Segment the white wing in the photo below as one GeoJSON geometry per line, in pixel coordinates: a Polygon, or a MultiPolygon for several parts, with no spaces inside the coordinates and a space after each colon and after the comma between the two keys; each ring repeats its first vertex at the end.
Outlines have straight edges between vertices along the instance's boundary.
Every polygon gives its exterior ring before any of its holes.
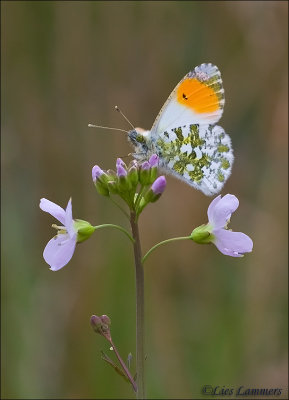
{"type": "Polygon", "coordinates": [[[222,127],[215,125],[188,125],[181,127],[167,130],[160,134],[155,143],[161,162],[160,166],[164,172],[169,173],[209,196],[219,192],[230,175],[234,157],[230,137],[225,132],[222,127]]]}
{"type": "Polygon", "coordinates": [[[156,137],[162,132],[171,128],[192,124],[215,124],[222,116],[224,104],[224,91],[220,72],[217,67],[209,63],[198,66],[187,74],[175,88],[172,92],[159,113],[151,129],[152,138],[156,137]]]}

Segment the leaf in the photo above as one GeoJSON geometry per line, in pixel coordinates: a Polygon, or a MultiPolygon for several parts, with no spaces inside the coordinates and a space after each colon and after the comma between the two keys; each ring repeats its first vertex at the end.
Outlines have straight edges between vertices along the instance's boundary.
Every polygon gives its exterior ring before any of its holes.
{"type": "Polygon", "coordinates": [[[126,380],[126,382],[130,383],[129,379],[127,377],[124,373],[103,351],[101,351],[101,358],[105,361],[121,376],[126,380]]]}

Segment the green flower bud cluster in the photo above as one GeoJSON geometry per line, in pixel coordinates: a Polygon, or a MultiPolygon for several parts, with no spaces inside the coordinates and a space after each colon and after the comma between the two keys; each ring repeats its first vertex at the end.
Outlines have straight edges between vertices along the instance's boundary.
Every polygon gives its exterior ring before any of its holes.
{"type": "Polygon", "coordinates": [[[105,196],[118,195],[126,202],[130,209],[135,212],[137,216],[141,213],[144,208],[148,203],[157,201],[165,189],[166,184],[166,180],[164,176],[157,177],[158,156],[155,154],[150,157],[149,161],[146,161],[139,165],[135,159],[127,166],[122,159],[118,158],[116,164],[116,172],[111,170],[104,171],[97,165],[92,168],[92,178],[98,193],[105,196]]]}

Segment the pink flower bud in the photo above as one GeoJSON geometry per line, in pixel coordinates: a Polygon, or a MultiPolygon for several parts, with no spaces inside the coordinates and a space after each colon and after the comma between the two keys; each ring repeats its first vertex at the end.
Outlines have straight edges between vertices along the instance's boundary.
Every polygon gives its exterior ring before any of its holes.
{"type": "Polygon", "coordinates": [[[142,170],[146,170],[150,169],[151,166],[150,165],[148,161],[145,161],[145,162],[141,164],[141,168],[142,170]]]}
{"type": "Polygon", "coordinates": [[[157,154],[154,154],[150,157],[149,162],[150,166],[153,167],[157,167],[159,162],[159,158],[157,154]]]}
{"type": "Polygon", "coordinates": [[[151,187],[151,189],[155,195],[162,194],[164,192],[166,185],[166,180],[164,176],[159,176],[154,182],[151,187]]]}
{"type": "Polygon", "coordinates": [[[97,165],[95,165],[92,169],[92,178],[94,183],[96,183],[96,179],[97,181],[100,177],[100,176],[104,174],[104,171],[97,165]]]}
{"type": "Polygon", "coordinates": [[[117,173],[118,177],[125,177],[127,176],[127,172],[123,165],[119,163],[118,165],[117,163],[117,173]]]}

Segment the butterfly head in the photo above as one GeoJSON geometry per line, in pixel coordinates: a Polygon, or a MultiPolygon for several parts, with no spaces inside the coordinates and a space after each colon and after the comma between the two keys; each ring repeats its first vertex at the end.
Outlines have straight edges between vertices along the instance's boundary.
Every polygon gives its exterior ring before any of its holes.
{"type": "Polygon", "coordinates": [[[135,149],[135,155],[134,153],[135,158],[142,160],[147,159],[148,155],[151,151],[151,138],[150,131],[142,129],[143,128],[136,128],[128,132],[128,138],[130,142],[131,142],[135,149]]]}

